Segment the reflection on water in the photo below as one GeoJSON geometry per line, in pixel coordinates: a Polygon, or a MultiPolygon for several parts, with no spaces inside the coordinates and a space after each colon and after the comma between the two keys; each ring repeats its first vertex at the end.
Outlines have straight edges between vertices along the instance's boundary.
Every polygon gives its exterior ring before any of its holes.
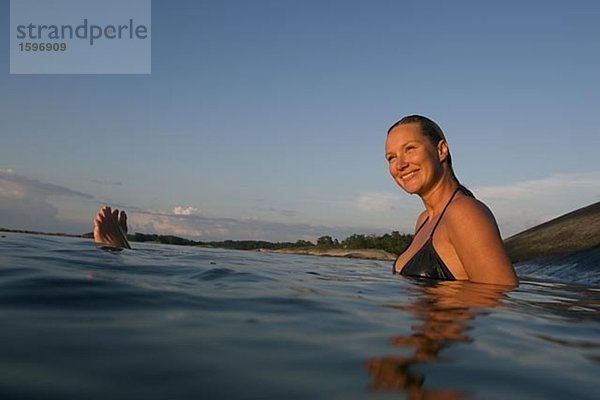
{"type": "Polygon", "coordinates": [[[469,343],[474,339],[467,334],[470,328],[469,323],[477,317],[483,317],[488,314],[488,310],[498,306],[509,290],[505,287],[477,284],[466,282],[429,282],[420,280],[416,282],[414,290],[418,292],[415,301],[408,305],[389,304],[388,307],[410,313],[419,323],[411,327],[412,333],[408,336],[396,336],[391,338],[391,342],[394,347],[410,350],[410,356],[388,356],[372,358],[365,363],[371,377],[370,390],[404,390],[409,399],[455,399],[466,398],[465,394],[452,388],[442,389],[427,389],[426,376],[413,370],[417,364],[444,362],[440,354],[442,350],[455,343],[469,343]]]}

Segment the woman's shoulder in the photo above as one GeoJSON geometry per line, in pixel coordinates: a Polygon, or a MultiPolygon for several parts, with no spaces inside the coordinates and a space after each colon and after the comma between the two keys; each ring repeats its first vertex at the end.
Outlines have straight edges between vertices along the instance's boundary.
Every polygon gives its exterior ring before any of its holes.
{"type": "Polygon", "coordinates": [[[504,248],[498,226],[490,209],[482,202],[474,198],[466,196],[457,196],[448,208],[444,220],[447,237],[453,246],[470,280],[476,282],[514,285],[518,283],[514,270],[504,248]]]}
{"type": "Polygon", "coordinates": [[[456,225],[459,227],[473,227],[473,225],[486,224],[492,223],[495,227],[496,224],[495,219],[490,209],[481,201],[473,197],[464,195],[457,197],[452,201],[447,210],[444,219],[451,225],[456,225]]]}

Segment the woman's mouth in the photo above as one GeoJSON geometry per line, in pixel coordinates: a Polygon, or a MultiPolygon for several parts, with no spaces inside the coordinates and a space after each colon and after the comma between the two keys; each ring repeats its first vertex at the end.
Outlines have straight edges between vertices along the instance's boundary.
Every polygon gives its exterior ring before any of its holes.
{"type": "Polygon", "coordinates": [[[404,180],[408,180],[414,177],[418,171],[419,170],[415,170],[401,176],[401,179],[404,180]]]}

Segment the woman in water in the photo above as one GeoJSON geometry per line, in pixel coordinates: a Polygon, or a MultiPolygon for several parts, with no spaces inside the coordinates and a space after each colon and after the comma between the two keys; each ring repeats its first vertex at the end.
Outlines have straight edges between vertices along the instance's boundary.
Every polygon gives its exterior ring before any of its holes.
{"type": "Polygon", "coordinates": [[[490,210],[481,202],[476,199],[470,191],[460,184],[454,173],[448,144],[440,127],[430,119],[415,114],[401,119],[388,130],[385,151],[390,173],[397,184],[407,193],[419,195],[426,209],[417,218],[413,242],[394,262],[394,273],[444,280],[467,280],[475,282],[508,285],[516,285],[518,281],[514,270],[507,255],[495,220],[490,210]]]}

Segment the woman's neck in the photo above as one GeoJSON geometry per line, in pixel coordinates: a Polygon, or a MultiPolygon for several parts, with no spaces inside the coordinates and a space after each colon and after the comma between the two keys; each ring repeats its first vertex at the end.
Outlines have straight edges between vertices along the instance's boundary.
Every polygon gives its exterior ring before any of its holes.
{"type": "Polygon", "coordinates": [[[440,214],[450,198],[459,186],[459,185],[451,176],[445,176],[433,186],[428,192],[421,195],[420,196],[430,220],[432,220],[440,214]]]}

